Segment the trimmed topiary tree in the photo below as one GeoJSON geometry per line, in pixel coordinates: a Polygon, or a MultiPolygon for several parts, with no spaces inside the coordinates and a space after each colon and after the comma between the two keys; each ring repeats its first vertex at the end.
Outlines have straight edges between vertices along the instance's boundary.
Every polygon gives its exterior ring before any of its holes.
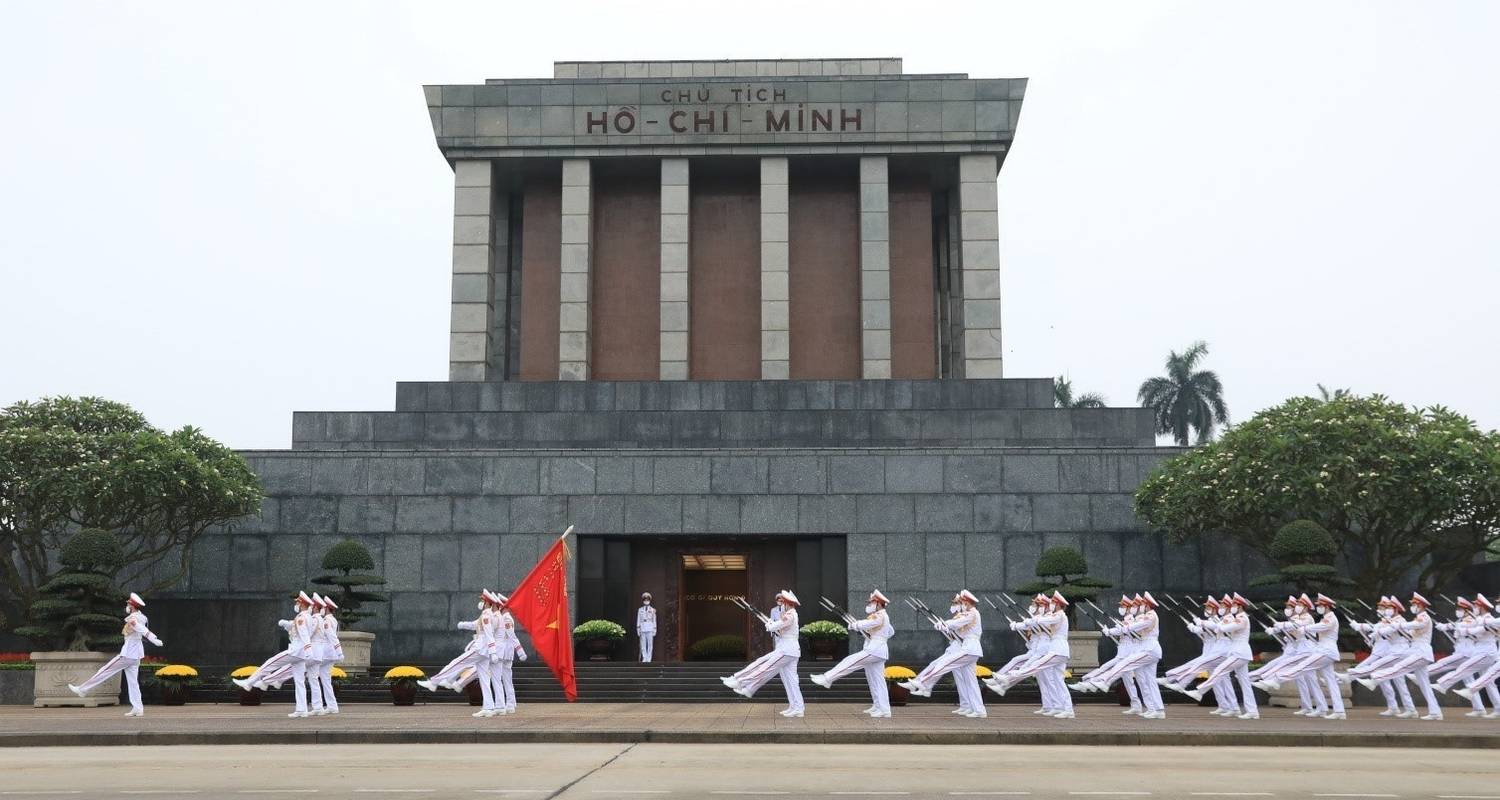
{"type": "Polygon", "coordinates": [[[368,590],[362,587],[384,585],[384,579],[372,573],[375,568],[374,560],[367,548],[353,540],[344,540],[331,547],[325,554],[321,563],[322,569],[334,571],[313,579],[315,585],[333,588],[329,593],[339,607],[337,614],[341,627],[351,629],[358,621],[374,616],[372,612],[359,610],[365,603],[384,602],[389,599],[383,594],[368,590]]]}
{"type": "Polygon", "coordinates": [[[1297,520],[1283,526],[1276,532],[1266,552],[1278,568],[1277,572],[1255,578],[1248,584],[1252,587],[1265,587],[1285,584],[1294,587],[1296,593],[1315,594],[1319,592],[1329,593],[1336,587],[1349,587],[1354,582],[1341,576],[1333,563],[1338,554],[1338,546],[1332,535],[1320,525],[1310,520],[1297,520]]]}
{"type": "Polygon", "coordinates": [[[115,586],[114,577],[125,562],[126,556],[117,537],[105,530],[85,529],[75,534],[64,543],[59,553],[59,561],[63,568],[38,589],[41,597],[30,605],[30,624],[17,628],[16,633],[37,643],[39,650],[90,651],[118,646],[122,642],[120,606],[124,603],[124,593],[115,586]]]}
{"type": "Polygon", "coordinates": [[[1071,605],[1075,600],[1095,599],[1102,590],[1114,586],[1110,582],[1088,576],[1088,566],[1084,555],[1075,548],[1067,546],[1055,546],[1042,551],[1034,572],[1041,579],[1013,588],[1010,593],[1028,597],[1040,593],[1050,594],[1055,591],[1060,592],[1071,601],[1067,609],[1071,620],[1075,606],[1071,605]]]}

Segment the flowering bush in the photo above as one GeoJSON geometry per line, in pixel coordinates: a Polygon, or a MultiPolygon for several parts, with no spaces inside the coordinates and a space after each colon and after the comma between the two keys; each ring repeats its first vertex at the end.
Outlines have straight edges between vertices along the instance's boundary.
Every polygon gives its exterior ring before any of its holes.
{"type": "Polygon", "coordinates": [[[245,679],[250,677],[259,668],[255,666],[243,666],[236,669],[230,673],[229,677],[233,679],[245,679]]]}
{"type": "Polygon", "coordinates": [[[347,680],[348,676],[347,672],[343,669],[337,666],[331,667],[330,676],[331,681],[338,682],[347,680]]]}
{"type": "Polygon", "coordinates": [[[396,683],[402,681],[414,681],[425,678],[425,674],[421,669],[411,666],[396,666],[387,671],[384,676],[385,680],[392,683],[396,683]]]}
{"type": "Polygon", "coordinates": [[[611,621],[595,619],[586,621],[573,628],[573,637],[581,639],[593,639],[600,638],[615,641],[622,640],[626,635],[626,630],[621,626],[611,621]]]}
{"type": "Polygon", "coordinates": [[[894,666],[887,666],[884,671],[884,676],[886,680],[908,680],[916,677],[916,673],[912,670],[906,667],[893,665],[894,666]]]}
{"type": "Polygon", "coordinates": [[[845,640],[850,635],[846,626],[826,620],[817,620],[801,627],[799,631],[800,635],[810,640],[845,640]]]}
{"type": "Polygon", "coordinates": [[[993,673],[991,669],[982,665],[976,664],[975,667],[975,671],[976,677],[982,679],[991,677],[993,673]]]}
{"type": "Polygon", "coordinates": [[[153,677],[157,682],[184,685],[196,685],[198,681],[198,671],[189,665],[169,664],[158,669],[153,673],[153,677]]]}

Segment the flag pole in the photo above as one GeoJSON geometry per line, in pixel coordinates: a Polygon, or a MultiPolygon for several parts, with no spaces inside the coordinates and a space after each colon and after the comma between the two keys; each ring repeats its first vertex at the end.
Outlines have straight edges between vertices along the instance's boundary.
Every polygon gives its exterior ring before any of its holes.
{"type": "Polygon", "coordinates": [[[574,531],[574,525],[569,525],[559,538],[559,541],[562,541],[565,554],[569,557],[571,557],[571,552],[565,542],[566,538],[574,531]]]}

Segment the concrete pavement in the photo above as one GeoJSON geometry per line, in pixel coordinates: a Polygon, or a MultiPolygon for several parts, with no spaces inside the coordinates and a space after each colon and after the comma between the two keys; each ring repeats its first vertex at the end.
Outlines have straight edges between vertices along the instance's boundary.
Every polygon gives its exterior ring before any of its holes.
{"type": "Polygon", "coordinates": [[[1034,706],[992,705],[988,719],[973,720],[954,716],[946,704],[921,703],[895,709],[895,719],[872,721],[851,704],[811,704],[802,719],[782,718],[776,705],[761,703],[662,704],[522,704],[517,715],[475,720],[470,707],[451,704],[407,707],[348,703],[339,716],[288,720],[286,705],[241,706],[200,704],[178,707],[148,706],[145,718],[124,718],[118,708],[78,709],[0,708],[0,746],[221,744],[540,743],[781,743],[858,744],[876,737],[887,743],[967,745],[1031,744],[1398,747],[1500,749],[1500,721],[1451,716],[1441,723],[1381,718],[1374,709],[1351,709],[1349,721],[1307,720],[1284,709],[1266,709],[1261,720],[1222,719],[1197,706],[1171,706],[1166,720],[1147,720],[1121,715],[1117,706],[1079,705],[1077,720],[1059,720],[1033,715],[1034,706]]]}
{"type": "Polygon", "coordinates": [[[784,800],[875,796],[905,798],[1007,797],[1018,800],[1470,800],[1500,799],[1500,771],[1491,751],[1417,749],[1393,757],[1389,750],[1301,748],[1017,747],[871,745],[716,745],[712,744],[188,746],[92,749],[34,748],[0,750],[0,796],[22,798],[66,796],[119,799],[161,797],[237,798],[313,797],[322,800],[380,797],[473,798],[693,798],[772,797],[784,800]]]}

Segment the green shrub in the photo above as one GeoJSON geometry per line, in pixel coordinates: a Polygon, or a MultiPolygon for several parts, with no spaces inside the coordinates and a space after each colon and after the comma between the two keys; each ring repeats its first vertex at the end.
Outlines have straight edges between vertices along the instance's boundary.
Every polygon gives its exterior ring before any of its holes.
{"type": "Polygon", "coordinates": [[[1278,568],[1277,572],[1252,579],[1248,584],[1252,587],[1262,587],[1288,585],[1297,593],[1333,592],[1336,587],[1349,587],[1353,582],[1341,576],[1333,562],[1338,553],[1337,543],[1329,532],[1316,522],[1309,520],[1297,520],[1279,527],[1266,551],[1278,568]]]}
{"type": "Polygon", "coordinates": [[[688,649],[688,658],[696,660],[719,660],[743,658],[746,653],[746,641],[744,637],[730,634],[720,634],[707,637],[691,644],[688,649]]]}
{"type": "Polygon", "coordinates": [[[817,620],[802,626],[799,631],[801,637],[811,640],[846,640],[850,635],[846,626],[827,620],[817,620]]]}
{"type": "Polygon", "coordinates": [[[82,651],[118,646],[121,642],[121,610],[125,596],[114,584],[114,576],[126,560],[118,539],[110,532],[94,529],[83,529],[69,538],[59,550],[59,561],[64,568],[38,589],[40,598],[31,604],[29,610],[30,624],[16,629],[15,634],[35,641],[40,649],[82,651]]]}
{"type": "Polygon", "coordinates": [[[613,641],[618,641],[624,639],[627,631],[619,624],[606,620],[595,619],[586,621],[573,628],[573,637],[581,639],[590,639],[601,638],[613,641]]]}
{"type": "MultiPolygon", "coordinates": [[[[1112,583],[1086,575],[1088,566],[1084,555],[1075,548],[1064,546],[1055,546],[1042,551],[1034,572],[1041,580],[1027,583],[1012,589],[1010,593],[1027,597],[1040,593],[1050,594],[1057,590],[1071,601],[1097,598],[1102,589],[1112,588],[1112,583]]],[[[1074,606],[1069,605],[1068,612],[1071,619],[1074,606]]]]}
{"type": "Polygon", "coordinates": [[[372,612],[359,610],[363,604],[377,602],[385,602],[388,598],[383,594],[367,590],[361,587],[383,585],[384,579],[371,573],[375,568],[375,562],[369,551],[361,544],[353,540],[344,540],[333,545],[325,554],[321,563],[322,569],[335,571],[312,579],[315,585],[334,588],[329,593],[340,608],[336,613],[341,626],[351,628],[361,620],[373,616],[372,612]]]}

